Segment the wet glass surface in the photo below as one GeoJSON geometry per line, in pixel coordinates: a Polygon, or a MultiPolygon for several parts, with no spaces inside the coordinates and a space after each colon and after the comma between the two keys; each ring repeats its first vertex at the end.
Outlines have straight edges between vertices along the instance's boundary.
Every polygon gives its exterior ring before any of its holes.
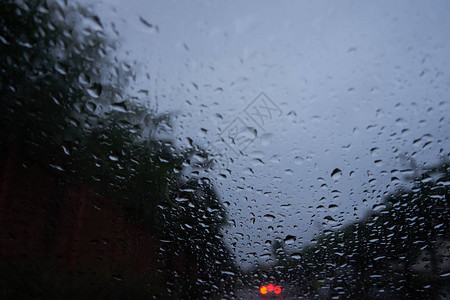
{"type": "Polygon", "coordinates": [[[270,2],[86,1],[5,0],[0,3],[0,299],[106,298],[125,299],[440,299],[450,298],[450,120],[450,40],[448,36],[450,3],[412,1],[270,2]]]}

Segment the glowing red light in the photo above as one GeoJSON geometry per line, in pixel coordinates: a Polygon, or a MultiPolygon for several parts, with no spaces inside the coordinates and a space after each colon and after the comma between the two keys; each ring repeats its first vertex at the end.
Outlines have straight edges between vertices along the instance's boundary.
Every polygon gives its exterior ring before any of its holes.
{"type": "Polygon", "coordinates": [[[269,284],[266,286],[261,286],[259,290],[260,290],[260,293],[264,295],[268,293],[269,292],[273,292],[277,295],[281,294],[282,290],[280,286],[274,286],[273,284],[269,284]]]}
{"type": "Polygon", "coordinates": [[[279,295],[282,291],[281,287],[277,286],[275,286],[273,292],[274,290],[274,293],[278,295],[278,293],[279,295]]]}
{"type": "Polygon", "coordinates": [[[267,287],[265,286],[261,286],[260,289],[260,293],[263,294],[267,294],[268,290],[267,292],[267,287]]]}

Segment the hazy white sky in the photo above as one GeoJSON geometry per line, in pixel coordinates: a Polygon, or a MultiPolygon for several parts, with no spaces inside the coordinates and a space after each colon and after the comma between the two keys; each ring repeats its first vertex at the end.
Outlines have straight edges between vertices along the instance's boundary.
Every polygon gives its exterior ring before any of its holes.
{"type": "Polygon", "coordinates": [[[91,5],[110,32],[112,23],[119,34],[121,56],[137,62],[138,78],[132,85],[135,91],[147,88],[150,92],[150,102],[162,112],[176,112],[174,132],[177,137],[191,137],[195,142],[222,151],[229,167],[226,178],[211,173],[224,203],[228,206],[230,223],[224,230],[227,241],[243,266],[256,261],[267,262],[270,247],[265,241],[292,235],[297,237],[292,248],[308,241],[323,228],[336,228],[343,223],[355,220],[381,201],[385,192],[394,190],[397,183],[392,177],[401,178],[409,165],[404,157],[412,157],[419,163],[434,163],[449,153],[450,41],[450,1],[272,1],[210,1],[79,1],[91,5]],[[244,109],[262,90],[282,109],[282,115],[269,120],[265,131],[257,128],[257,138],[241,155],[237,155],[222,142],[220,133],[238,116],[246,122],[244,109]],[[343,175],[332,178],[330,173],[338,167],[343,175]],[[329,215],[336,221],[326,220],[329,215]]]}

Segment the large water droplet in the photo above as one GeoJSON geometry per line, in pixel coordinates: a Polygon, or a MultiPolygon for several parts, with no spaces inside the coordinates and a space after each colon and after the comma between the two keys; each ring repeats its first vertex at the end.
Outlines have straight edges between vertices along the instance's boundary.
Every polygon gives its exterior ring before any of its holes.
{"type": "Polygon", "coordinates": [[[331,177],[335,180],[337,180],[342,177],[342,171],[338,168],[336,168],[336,170],[335,168],[331,174],[331,177]]]}
{"type": "Polygon", "coordinates": [[[98,98],[101,94],[102,90],[102,85],[98,83],[94,83],[94,84],[90,86],[87,90],[87,91],[90,96],[94,98],[98,98]]]}

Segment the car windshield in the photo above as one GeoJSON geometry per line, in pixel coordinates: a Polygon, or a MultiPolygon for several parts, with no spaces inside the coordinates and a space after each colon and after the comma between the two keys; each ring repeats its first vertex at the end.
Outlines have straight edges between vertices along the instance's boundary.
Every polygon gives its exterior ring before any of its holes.
{"type": "Polygon", "coordinates": [[[113,299],[450,299],[450,17],[450,3],[444,0],[426,1],[198,1],[2,0],[0,6],[0,299],[108,298],[113,299]]]}

